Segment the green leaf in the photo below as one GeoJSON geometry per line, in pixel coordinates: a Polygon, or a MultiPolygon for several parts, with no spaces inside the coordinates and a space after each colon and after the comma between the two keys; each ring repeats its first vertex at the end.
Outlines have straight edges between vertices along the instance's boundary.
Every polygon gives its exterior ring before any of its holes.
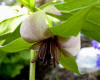
{"type": "Polygon", "coordinates": [[[72,13],[62,13],[64,12],[60,13],[63,14],[61,16],[48,13],[47,14],[60,20],[63,21],[67,20],[67,19],[73,15],[72,13]]]}
{"type": "Polygon", "coordinates": [[[21,50],[29,48],[33,43],[28,43],[24,40],[21,38],[19,38],[15,40],[8,44],[4,46],[0,46],[0,50],[7,52],[11,52],[9,53],[16,52],[21,51],[21,50]]]}
{"type": "Polygon", "coordinates": [[[25,12],[20,13],[22,12],[19,12],[23,9],[19,8],[18,10],[18,6],[12,6],[14,7],[6,6],[0,6],[0,22],[6,19],[20,15],[27,13],[25,12]]]}
{"type": "Polygon", "coordinates": [[[67,20],[61,24],[58,25],[51,28],[50,29],[53,34],[58,36],[65,37],[69,37],[73,35],[74,36],[75,36],[79,33],[82,26],[83,26],[84,20],[87,14],[91,8],[91,7],[87,8],[86,8],[82,10],[81,10],[74,15],[69,18],[67,19],[69,20],[67,20]]]}
{"type": "Polygon", "coordinates": [[[50,5],[55,4],[55,2],[50,2],[48,3],[47,3],[39,7],[40,9],[44,9],[46,7],[50,5]]]}
{"type": "Polygon", "coordinates": [[[29,7],[30,3],[29,0],[18,0],[19,2],[27,7],[29,7]]]}
{"type": "Polygon", "coordinates": [[[20,37],[20,24],[15,30],[14,32],[2,35],[0,35],[0,41],[4,43],[2,43],[3,46],[10,43],[11,42],[16,39],[20,37]]]}
{"type": "Polygon", "coordinates": [[[17,16],[15,17],[9,18],[1,22],[0,23],[0,41],[2,42],[3,40],[3,45],[2,43],[3,46],[10,43],[11,42],[16,39],[20,37],[20,31],[19,33],[20,27],[20,25],[22,21],[24,16],[20,15],[21,16],[17,16]]]}
{"type": "MultiPolygon", "coordinates": [[[[61,16],[48,13],[47,14],[52,16],[60,20],[65,20],[69,18],[69,17],[73,15],[70,13],[62,13],[64,12],[60,13],[63,15],[61,16]]],[[[64,4],[64,2],[58,1],[56,2],[50,2],[43,5],[39,7],[39,8],[43,10],[47,7],[51,5],[55,5],[59,4],[57,5],[64,4]]],[[[49,11],[49,10],[48,9],[48,11],[49,11]]]]}
{"type": "Polygon", "coordinates": [[[13,78],[20,74],[23,67],[24,68],[26,66],[28,66],[30,61],[30,53],[29,55],[30,51],[26,49],[26,50],[21,51],[16,53],[11,54],[3,52],[0,51],[0,74],[2,77],[6,77],[7,80],[9,79],[7,78],[13,78]]]}
{"type": "Polygon", "coordinates": [[[55,6],[62,14],[62,16],[58,16],[50,14],[48,15],[50,15],[57,18],[61,20],[66,20],[67,19],[78,11],[82,9],[86,8],[100,1],[96,0],[64,0],[64,2],[59,2],[59,1],[57,2],[53,2],[47,3],[39,7],[40,9],[44,9],[46,7],[50,5],[55,5],[55,6]]]}
{"type": "Polygon", "coordinates": [[[60,64],[62,64],[64,67],[65,68],[73,72],[80,74],[78,68],[78,66],[77,65],[74,57],[65,57],[63,54],[61,55],[60,64]]]}
{"type": "Polygon", "coordinates": [[[0,64],[3,62],[6,55],[6,53],[2,51],[0,51],[0,64]]]}
{"type": "Polygon", "coordinates": [[[30,6],[33,10],[35,7],[35,0],[30,0],[30,6]]]}
{"type": "Polygon", "coordinates": [[[45,4],[40,6],[40,7],[38,8],[43,9],[48,6],[50,5],[61,4],[63,3],[60,1],[56,1],[58,2],[53,2],[45,3],[45,4]]]}
{"type": "Polygon", "coordinates": [[[18,26],[22,21],[23,17],[24,16],[20,15],[18,16],[17,16],[10,18],[4,20],[0,22],[0,35],[9,34],[7,33],[12,33],[18,26]]]}
{"type": "Polygon", "coordinates": [[[20,3],[24,5],[32,11],[35,9],[35,0],[18,0],[20,3]]]}
{"type": "Polygon", "coordinates": [[[88,15],[84,24],[83,28],[82,29],[82,33],[89,37],[90,38],[91,38],[100,42],[100,6],[96,6],[95,8],[94,6],[88,15]]]}
{"type": "Polygon", "coordinates": [[[56,8],[62,12],[68,13],[82,9],[87,7],[97,2],[99,0],[63,0],[66,1],[62,4],[55,4],[56,8]]]}

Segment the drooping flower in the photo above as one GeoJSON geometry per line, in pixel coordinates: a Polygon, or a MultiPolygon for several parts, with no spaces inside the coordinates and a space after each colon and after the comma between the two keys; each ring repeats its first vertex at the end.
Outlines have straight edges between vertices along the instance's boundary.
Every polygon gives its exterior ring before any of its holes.
{"type": "MultiPolygon", "coordinates": [[[[60,54],[61,51],[65,56],[73,56],[71,55],[75,56],[80,49],[80,35],[76,36],[78,37],[62,38],[60,37],[52,34],[49,28],[48,22],[46,17],[48,16],[44,13],[47,12],[49,12],[49,10],[46,9],[48,8],[44,9],[42,12],[41,10],[27,16],[27,17],[23,22],[21,26],[20,31],[22,38],[28,42],[37,42],[36,44],[32,45],[31,49],[32,48],[33,49],[37,49],[34,47],[38,45],[38,53],[35,59],[34,58],[32,62],[35,62],[37,60],[41,60],[41,63],[45,65],[47,64],[51,64],[52,56],[53,58],[53,62],[55,67],[59,62],[59,58],[60,54]]],[[[60,15],[59,11],[55,10],[57,8],[54,8],[54,11],[49,8],[47,9],[50,9],[50,14],[51,13],[58,15],[60,15]]],[[[50,8],[51,6],[53,10],[53,8],[51,5],[50,8]]]]}

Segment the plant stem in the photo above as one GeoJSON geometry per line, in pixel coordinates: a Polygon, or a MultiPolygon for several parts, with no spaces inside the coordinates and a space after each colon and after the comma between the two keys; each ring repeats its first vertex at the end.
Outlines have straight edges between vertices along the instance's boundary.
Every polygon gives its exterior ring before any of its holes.
{"type": "Polygon", "coordinates": [[[31,54],[30,65],[30,73],[29,80],[35,80],[35,63],[33,63],[31,62],[34,57],[35,57],[36,53],[34,50],[31,50],[31,54]]]}

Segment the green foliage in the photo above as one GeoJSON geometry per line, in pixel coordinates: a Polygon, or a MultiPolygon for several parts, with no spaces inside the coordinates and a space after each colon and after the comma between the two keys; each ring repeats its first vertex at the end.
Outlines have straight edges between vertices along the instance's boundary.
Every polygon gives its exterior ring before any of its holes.
{"type": "Polygon", "coordinates": [[[62,4],[58,4],[54,5],[58,8],[57,9],[61,11],[61,12],[70,13],[74,11],[75,11],[86,8],[87,7],[97,2],[99,0],[63,0],[66,2],[62,4]]]}
{"type": "Polygon", "coordinates": [[[60,64],[62,64],[64,67],[65,68],[73,72],[80,74],[78,70],[78,68],[74,57],[65,57],[63,54],[61,55],[60,64]]]}
{"type": "Polygon", "coordinates": [[[56,80],[60,80],[58,75],[55,76],[56,80]]]}
{"type": "MultiPolygon", "coordinates": [[[[99,25],[100,27],[99,22],[100,24],[100,17],[99,19],[100,15],[99,16],[100,12],[100,2],[99,0],[97,1],[98,0],[94,1],[94,4],[92,1],[91,5],[90,3],[88,4],[89,6],[88,5],[86,9],[86,6],[85,9],[81,7],[79,8],[80,10],[69,16],[69,18],[61,24],[58,25],[53,27],[52,29],[51,27],[51,31],[56,35],[63,37],[68,37],[72,35],[76,36],[78,33],[79,32],[81,32],[87,36],[95,40],[100,41],[99,39],[100,35],[99,34],[100,30],[99,25]]],[[[71,14],[70,11],[69,13],[71,14]]],[[[79,2],[81,2],[80,0],[79,2]]]]}
{"type": "Polygon", "coordinates": [[[87,8],[85,9],[84,9],[78,12],[74,15],[69,18],[68,17],[68,21],[67,19],[64,23],[58,25],[51,28],[51,30],[53,33],[53,34],[63,37],[69,37],[73,35],[76,36],[79,32],[81,28],[83,25],[84,20],[84,16],[86,16],[88,12],[90,9],[91,8],[87,8]],[[61,26],[62,26],[62,27],[61,28],[61,26]]]}
{"type": "Polygon", "coordinates": [[[4,20],[0,22],[0,35],[7,34],[7,33],[11,33],[17,28],[20,23],[21,23],[22,19],[21,20],[22,16],[21,18],[22,15],[18,15],[20,16],[17,16],[10,18],[4,20]],[[17,22],[17,23],[16,24],[16,22],[17,22]]]}
{"type": "Polygon", "coordinates": [[[3,45],[7,44],[16,39],[20,37],[20,31],[19,33],[20,27],[20,25],[22,21],[23,17],[24,16],[20,15],[18,16],[12,17],[4,20],[0,22],[0,41],[4,40],[4,41],[3,45]]]}
{"type": "Polygon", "coordinates": [[[22,4],[26,6],[26,7],[32,11],[34,10],[35,6],[35,0],[17,0],[22,4]]]}
{"type": "MultiPolygon", "coordinates": [[[[88,7],[94,4],[99,1],[98,0],[64,0],[64,2],[50,2],[50,3],[46,3],[46,4],[44,4],[44,5],[40,6],[40,9],[44,9],[44,8],[49,5],[55,5],[55,7],[62,13],[62,16],[56,16],[56,15],[52,15],[53,16],[61,20],[65,20],[68,19],[71,15],[75,14],[76,12],[80,10],[88,7]]],[[[51,14],[50,15],[51,15],[51,14]]]]}
{"type": "Polygon", "coordinates": [[[100,42],[100,6],[95,6],[97,7],[93,7],[91,11],[88,15],[88,17],[87,17],[83,28],[82,29],[82,33],[91,38],[100,42]]]}
{"type": "Polygon", "coordinates": [[[29,51],[30,52],[29,50],[25,50],[23,51],[11,54],[0,51],[0,76],[4,77],[5,79],[6,77],[6,80],[9,78],[13,78],[21,73],[21,71],[24,67],[29,65],[30,57],[29,51]]]}
{"type": "Polygon", "coordinates": [[[13,52],[17,52],[22,50],[25,49],[29,48],[33,43],[28,43],[21,38],[19,38],[15,40],[8,44],[4,46],[0,46],[0,50],[7,52],[11,52],[9,53],[13,52]]]}
{"type": "Polygon", "coordinates": [[[62,21],[66,20],[74,14],[70,13],[62,13],[64,12],[60,13],[63,15],[61,16],[60,16],[48,13],[47,14],[58,19],[62,21]]]}
{"type": "Polygon", "coordinates": [[[20,25],[18,26],[17,27],[14,31],[7,34],[1,35],[0,36],[0,41],[4,40],[4,43],[2,44],[3,46],[10,43],[11,42],[16,39],[20,37],[20,31],[19,33],[20,29],[20,25]]]}
{"type": "Polygon", "coordinates": [[[35,0],[27,0],[30,1],[30,6],[33,10],[35,7],[35,0]]]}
{"type": "Polygon", "coordinates": [[[45,3],[45,4],[40,6],[40,7],[38,8],[43,9],[48,6],[50,5],[61,4],[63,3],[59,1],[55,2],[53,2],[45,3]]]}
{"type": "Polygon", "coordinates": [[[0,50],[2,50],[8,52],[15,52],[20,51],[24,49],[28,48],[33,44],[28,43],[21,38],[20,35],[20,25],[24,17],[21,15],[20,16],[16,16],[11,18],[9,18],[0,22],[1,23],[0,26],[0,31],[1,29],[0,34],[0,41],[4,40],[2,46],[0,46],[0,50]]]}

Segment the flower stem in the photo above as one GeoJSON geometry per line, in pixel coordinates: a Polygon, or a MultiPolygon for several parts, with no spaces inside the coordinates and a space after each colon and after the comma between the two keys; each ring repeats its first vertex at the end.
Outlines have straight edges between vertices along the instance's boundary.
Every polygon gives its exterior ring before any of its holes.
{"type": "Polygon", "coordinates": [[[31,53],[30,66],[30,73],[29,80],[35,80],[35,63],[33,63],[31,62],[34,57],[35,57],[36,53],[36,51],[32,50],[31,49],[31,53]]]}

